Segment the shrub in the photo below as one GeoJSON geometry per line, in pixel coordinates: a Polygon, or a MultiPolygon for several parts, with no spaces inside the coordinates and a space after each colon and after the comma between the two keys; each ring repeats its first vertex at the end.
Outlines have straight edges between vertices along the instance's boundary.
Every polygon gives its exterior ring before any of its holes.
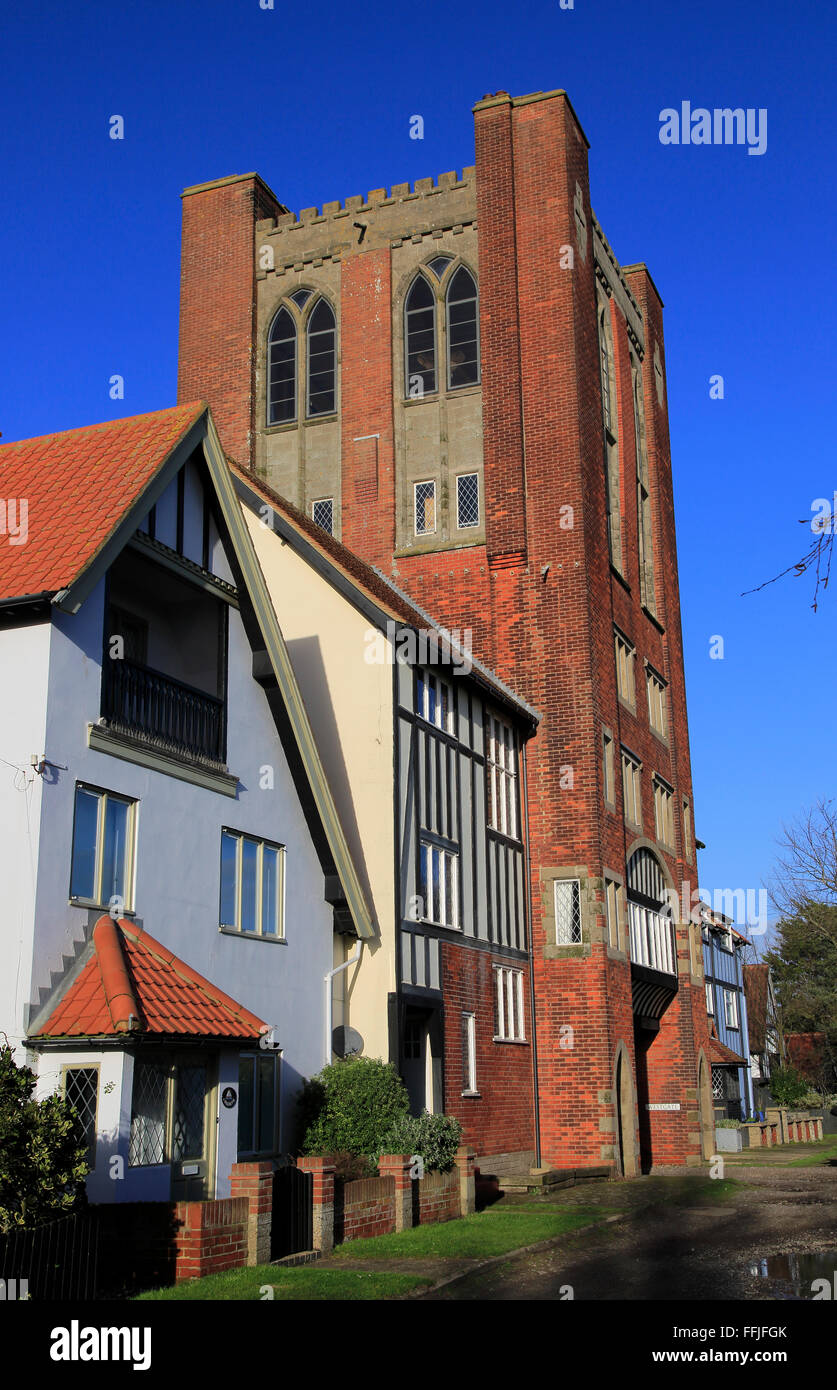
{"type": "Polygon", "coordinates": [[[83,1180],[88,1170],[86,1141],[75,1110],[62,1096],[52,1095],[39,1101],[34,1098],[36,1076],[29,1067],[16,1065],[11,1048],[7,1043],[0,1047],[0,1232],[19,1226],[34,1226],[66,1214],[80,1205],[84,1199],[83,1180]]]}
{"type": "Polygon", "coordinates": [[[324,1067],[320,1073],[305,1082],[299,1101],[302,1134],[301,1153],[308,1154],[330,1155],[334,1154],[371,1155],[382,1152],[382,1138],[397,1121],[408,1114],[409,1102],[406,1087],[395,1067],[378,1059],[350,1057],[324,1067]]]}
{"type": "Polygon", "coordinates": [[[407,1115],[396,1122],[385,1136],[381,1152],[401,1153],[422,1156],[426,1172],[448,1171],[453,1165],[457,1149],[461,1141],[462,1126],[454,1117],[442,1114],[429,1114],[426,1110],[421,1116],[415,1117],[407,1115]]]}
{"type": "Polygon", "coordinates": [[[777,1106],[794,1107],[799,1105],[809,1089],[808,1083],[793,1066],[775,1069],[771,1074],[769,1085],[770,1092],[777,1106]]]}
{"type": "Polygon", "coordinates": [[[715,1121],[715,1129],[724,1128],[739,1129],[741,1124],[738,1120],[727,1118],[725,1118],[715,1121]]]}

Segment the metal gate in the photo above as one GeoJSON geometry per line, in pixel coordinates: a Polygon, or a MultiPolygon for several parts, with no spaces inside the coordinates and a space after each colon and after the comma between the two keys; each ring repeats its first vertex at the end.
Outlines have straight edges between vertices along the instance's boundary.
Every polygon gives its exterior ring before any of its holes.
{"type": "Polygon", "coordinates": [[[311,1249],[313,1242],[313,1175],[299,1170],[294,1164],[278,1168],[273,1178],[271,1241],[271,1260],[311,1249]]]}
{"type": "Polygon", "coordinates": [[[80,1300],[95,1299],[97,1292],[98,1223],[94,1215],[75,1214],[34,1228],[17,1228],[0,1235],[0,1276],[4,1281],[5,1297],[23,1298],[27,1296],[34,1300],[80,1300]]]}

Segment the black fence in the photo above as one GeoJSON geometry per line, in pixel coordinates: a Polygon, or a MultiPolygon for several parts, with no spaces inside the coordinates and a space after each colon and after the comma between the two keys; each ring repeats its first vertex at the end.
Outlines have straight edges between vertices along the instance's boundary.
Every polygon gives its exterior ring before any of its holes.
{"type": "Polygon", "coordinates": [[[0,1278],[5,1280],[6,1296],[36,1300],[83,1300],[95,1298],[97,1293],[99,1230],[97,1218],[87,1214],[75,1214],[31,1229],[19,1228],[0,1234],[0,1278]],[[14,1280],[14,1291],[9,1283],[14,1280]]]}
{"type": "Polygon", "coordinates": [[[114,725],[145,736],[175,750],[223,762],[225,755],[224,701],[158,672],[125,660],[112,660],[106,664],[102,696],[102,715],[114,725]]]}

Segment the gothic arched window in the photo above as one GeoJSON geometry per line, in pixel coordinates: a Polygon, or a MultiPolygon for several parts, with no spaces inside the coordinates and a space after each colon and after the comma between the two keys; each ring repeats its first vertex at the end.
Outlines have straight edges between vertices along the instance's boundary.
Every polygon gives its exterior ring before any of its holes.
{"type": "Polygon", "coordinates": [[[436,354],[435,295],[426,278],[419,273],[415,279],[407,295],[405,303],[405,362],[406,372],[405,393],[410,399],[437,390],[436,375],[436,354]]]}
{"type": "Polygon", "coordinates": [[[311,417],[334,412],[336,408],[336,328],[334,312],[328,302],[321,298],[316,304],[307,322],[308,383],[307,388],[307,416],[311,417]]]}
{"type": "Polygon", "coordinates": [[[446,314],[448,373],[448,388],[454,388],[476,384],[479,380],[479,344],[477,287],[472,275],[464,266],[460,266],[451,279],[446,296],[446,314]]]}
{"type": "Polygon", "coordinates": [[[274,318],[270,330],[268,342],[267,423],[271,425],[290,422],[296,419],[296,351],[297,333],[296,326],[289,310],[283,306],[274,318]]]}

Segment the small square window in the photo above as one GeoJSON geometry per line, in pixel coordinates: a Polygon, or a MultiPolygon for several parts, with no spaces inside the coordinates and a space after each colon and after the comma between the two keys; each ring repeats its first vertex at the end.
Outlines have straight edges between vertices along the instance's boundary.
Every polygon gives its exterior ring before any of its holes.
{"type": "Polygon", "coordinates": [[[415,531],[416,535],[430,534],[436,531],[436,486],[435,481],[427,481],[414,484],[414,497],[415,531]]]}
{"type": "Polygon", "coordinates": [[[457,476],[457,528],[462,529],[478,526],[480,521],[479,486],[479,477],[476,472],[457,476]]]}
{"type": "Polygon", "coordinates": [[[312,505],[312,518],[314,522],[330,535],[334,535],[333,522],[333,498],[315,500],[312,505]]]}
{"type": "Polygon", "coordinates": [[[564,879],[554,881],[554,897],[556,932],[556,944],[561,945],[581,944],[582,938],[580,896],[580,881],[576,879],[564,879]]]}

